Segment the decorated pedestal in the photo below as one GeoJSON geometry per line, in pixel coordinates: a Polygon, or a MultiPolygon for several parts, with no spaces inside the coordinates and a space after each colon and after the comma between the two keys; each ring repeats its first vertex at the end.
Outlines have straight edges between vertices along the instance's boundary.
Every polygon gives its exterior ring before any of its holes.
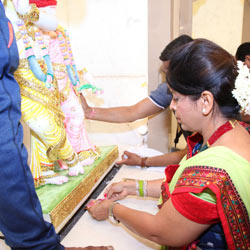
{"type": "MultiPolygon", "coordinates": [[[[37,188],[37,193],[42,206],[42,208],[45,220],[51,222],[54,226],[58,233],[62,228],[70,219],[84,202],[85,202],[92,192],[102,180],[105,176],[108,171],[113,167],[115,161],[118,157],[118,146],[103,146],[99,148],[101,154],[100,158],[91,165],[84,168],[85,170],[84,174],[76,177],[69,177],[69,181],[61,186],[51,185],[47,185],[37,188]]],[[[65,175],[67,170],[65,170],[59,173],[65,175]]]]}

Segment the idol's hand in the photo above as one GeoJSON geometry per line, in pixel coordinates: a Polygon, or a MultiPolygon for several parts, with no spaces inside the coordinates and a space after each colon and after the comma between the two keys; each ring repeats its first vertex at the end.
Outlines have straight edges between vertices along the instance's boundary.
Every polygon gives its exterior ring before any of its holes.
{"type": "Polygon", "coordinates": [[[16,10],[19,14],[24,15],[22,14],[27,14],[27,13],[30,9],[29,0],[13,0],[13,3],[16,10]]]}
{"type": "Polygon", "coordinates": [[[93,218],[99,221],[100,221],[108,219],[109,215],[109,210],[112,203],[112,201],[110,200],[105,200],[101,202],[99,202],[97,203],[89,208],[88,207],[88,212],[90,213],[93,218]]]}
{"type": "Polygon", "coordinates": [[[142,159],[139,155],[126,151],[125,150],[122,156],[122,160],[116,162],[117,164],[122,165],[122,164],[136,166],[140,166],[141,164],[141,159],[142,159]]]}

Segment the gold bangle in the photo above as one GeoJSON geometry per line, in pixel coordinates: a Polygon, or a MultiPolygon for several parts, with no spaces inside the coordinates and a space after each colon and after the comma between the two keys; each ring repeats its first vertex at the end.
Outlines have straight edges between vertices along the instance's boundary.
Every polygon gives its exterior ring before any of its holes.
{"type": "Polygon", "coordinates": [[[41,169],[44,173],[44,171],[54,170],[54,166],[53,165],[51,166],[41,165],[41,169]]]}
{"type": "Polygon", "coordinates": [[[68,159],[64,160],[64,161],[67,165],[69,168],[76,166],[79,162],[79,161],[78,157],[76,153],[74,153],[73,156],[68,159]]]}
{"type": "Polygon", "coordinates": [[[38,21],[39,19],[39,10],[36,6],[35,4],[32,4],[30,5],[31,7],[27,14],[20,15],[22,14],[17,13],[19,18],[25,21],[31,22],[33,23],[38,21]]]}
{"type": "Polygon", "coordinates": [[[118,224],[116,223],[120,223],[120,222],[114,215],[113,210],[115,205],[120,203],[114,202],[113,202],[110,207],[109,210],[109,217],[112,222],[118,224]]]}

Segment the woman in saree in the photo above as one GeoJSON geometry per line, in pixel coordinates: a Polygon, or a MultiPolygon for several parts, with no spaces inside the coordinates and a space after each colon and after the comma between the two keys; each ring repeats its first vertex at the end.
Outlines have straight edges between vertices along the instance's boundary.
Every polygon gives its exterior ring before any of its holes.
{"type": "Polygon", "coordinates": [[[106,189],[107,199],[90,207],[88,212],[97,220],[103,220],[109,217],[122,223],[132,231],[150,240],[172,249],[250,249],[250,197],[249,193],[250,187],[250,146],[249,125],[237,121],[240,114],[240,106],[232,93],[238,73],[235,59],[226,51],[217,45],[207,40],[198,39],[177,49],[171,57],[167,77],[169,87],[173,96],[170,106],[183,129],[195,132],[192,136],[188,137],[188,153],[181,161],[179,165],[171,165],[165,168],[165,179],[149,181],[137,180],[128,180],[113,184],[106,189]],[[159,199],[159,211],[154,215],[129,208],[114,201],[124,198],[129,195],[147,196],[159,199]]]}

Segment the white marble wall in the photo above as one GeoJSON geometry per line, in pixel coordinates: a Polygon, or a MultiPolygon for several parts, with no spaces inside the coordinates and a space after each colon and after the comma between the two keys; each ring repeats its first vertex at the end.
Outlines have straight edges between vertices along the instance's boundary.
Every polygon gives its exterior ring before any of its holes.
{"type": "MultiPolygon", "coordinates": [[[[147,1],[143,0],[107,0],[103,1],[99,0],[59,0],[57,8],[57,13],[59,21],[67,28],[70,34],[73,51],[76,63],[79,69],[86,67],[89,72],[93,75],[94,83],[99,87],[103,88],[104,94],[100,96],[95,96],[86,90],[86,97],[90,104],[94,106],[105,107],[110,107],[133,104],[146,97],[148,92],[147,81],[147,1]]],[[[90,137],[97,145],[116,144],[140,144],[143,139],[138,132],[138,128],[148,121],[144,120],[129,124],[114,124],[91,121],[86,121],[90,137]]]]}

